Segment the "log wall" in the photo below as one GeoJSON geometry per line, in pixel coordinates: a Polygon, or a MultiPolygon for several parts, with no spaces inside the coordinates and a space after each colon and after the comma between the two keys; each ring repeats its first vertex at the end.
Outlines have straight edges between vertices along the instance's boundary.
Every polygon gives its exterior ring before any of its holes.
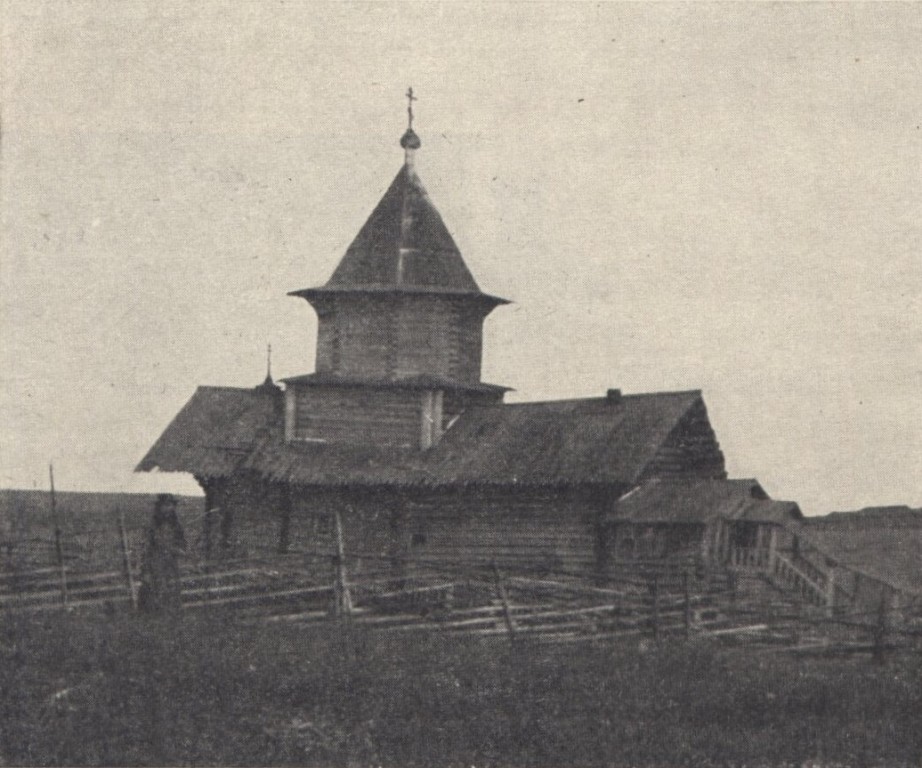
{"type": "Polygon", "coordinates": [[[300,440],[324,440],[332,443],[404,447],[419,447],[422,412],[422,392],[414,390],[359,388],[355,387],[313,386],[298,388],[295,394],[296,401],[293,437],[300,440]]]}
{"type": "Polygon", "coordinates": [[[646,480],[655,477],[695,477],[725,479],[727,474],[723,455],[713,429],[710,424],[703,400],[699,400],[676,426],[654,458],[646,468],[642,479],[646,480]]]}
{"type": "Polygon", "coordinates": [[[419,566],[442,565],[449,568],[495,564],[502,568],[548,573],[596,574],[599,563],[599,522],[611,497],[623,489],[557,490],[460,489],[444,492],[421,490],[400,492],[395,490],[297,488],[239,480],[225,486],[216,497],[232,516],[231,546],[239,552],[273,551],[280,547],[286,514],[290,518],[285,542],[291,551],[309,551],[320,554],[321,567],[326,567],[335,550],[333,513],[340,511],[350,567],[360,573],[388,569],[409,574],[419,566]]]}
{"type": "Polygon", "coordinates": [[[318,332],[316,366],[317,372],[356,376],[409,376],[428,373],[447,376],[466,382],[479,382],[481,372],[483,307],[464,298],[441,296],[383,296],[350,295],[316,301],[318,316],[318,332]]]}

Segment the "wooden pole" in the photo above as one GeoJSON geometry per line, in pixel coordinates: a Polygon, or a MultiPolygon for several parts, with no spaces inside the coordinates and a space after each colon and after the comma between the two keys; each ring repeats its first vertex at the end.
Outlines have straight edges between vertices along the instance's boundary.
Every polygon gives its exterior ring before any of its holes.
{"type": "Polygon", "coordinates": [[[335,570],[334,595],[335,600],[334,613],[338,616],[350,616],[353,608],[347,577],[345,562],[344,539],[342,522],[339,510],[335,508],[334,515],[336,542],[335,570]]]}
{"type": "Polygon", "coordinates": [[[60,585],[62,600],[62,604],[66,609],[68,602],[68,594],[66,573],[66,569],[64,561],[62,541],[62,533],[58,514],[56,506],[56,500],[54,483],[53,464],[49,463],[49,468],[50,490],[50,498],[51,514],[54,526],[54,541],[56,557],[60,575],[60,585]]]}
{"type": "Polygon", "coordinates": [[[659,611],[659,592],[657,575],[654,574],[652,581],[652,629],[654,642],[659,639],[660,620],[659,611]]]}
{"type": "Polygon", "coordinates": [[[118,518],[121,546],[123,566],[131,604],[133,610],[137,610],[138,606],[138,595],[133,573],[132,568],[128,538],[125,523],[123,510],[119,507],[118,512],[118,518]]]}
{"type": "Polygon", "coordinates": [[[886,660],[885,654],[887,635],[887,597],[886,593],[882,591],[878,612],[877,621],[874,630],[874,634],[873,657],[875,662],[880,665],[884,664],[886,660]]]}
{"type": "Polygon", "coordinates": [[[498,597],[502,605],[504,620],[510,641],[514,641],[516,632],[516,627],[511,612],[507,593],[499,570],[497,565],[494,561],[491,565],[493,572],[496,591],[498,597]]]}
{"type": "Polygon", "coordinates": [[[201,484],[205,493],[204,502],[204,513],[202,527],[202,535],[203,551],[206,568],[211,558],[213,544],[214,530],[214,523],[217,518],[218,512],[214,504],[215,496],[213,483],[206,480],[202,480],[201,484]]]}

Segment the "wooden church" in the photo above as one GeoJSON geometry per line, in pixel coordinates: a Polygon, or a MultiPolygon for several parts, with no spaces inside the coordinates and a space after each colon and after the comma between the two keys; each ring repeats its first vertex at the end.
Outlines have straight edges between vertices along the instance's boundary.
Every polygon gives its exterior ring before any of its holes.
{"type": "MultiPolygon", "coordinates": [[[[482,292],[417,174],[414,160],[421,143],[411,124],[401,139],[405,162],[325,285],[291,292],[309,303],[319,320],[315,371],[274,384],[270,376],[256,388],[200,387],[137,467],[139,471],[191,472],[206,493],[206,541],[217,550],[238,548],[321,549],[328,546],[337,526],[351,555],[404,564],[419,561],[482,563],[596,573],[623,552],[625,526],[618,526],[618,499],[651,480],[718,481],[726,478],[725,464],[700,391],[628,395],[615,388],[595,398],[504,404],[505,387],[480,380],[484,318],[507,300],[482,292]],[[621,542],[609,547],[610,532],[621,530],[621,542]]],[[[675,520],[665,516],[661,529],[675,552],[675,520]]],[[[693,525],[685,549],[700,552],[702,535],[693,525]]]]}

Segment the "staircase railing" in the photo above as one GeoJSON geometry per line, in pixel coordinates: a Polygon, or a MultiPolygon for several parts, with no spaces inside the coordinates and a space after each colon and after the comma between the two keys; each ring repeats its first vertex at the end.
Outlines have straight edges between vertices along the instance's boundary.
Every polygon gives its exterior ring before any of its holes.
{"type": "Polygon", "coordinates": [[[731,548],[730,552],[729,563],[732,567],[743,568],[761,569],[766,568],[769,564],[770,554],[767,550],[756,547],[744,547],[739,546],[731,548]]]}
{"type": "Polygon", "coordinates": [[[832,591],[833,580],[830,573],[824,574],[811,564],[809,568],[799,567],[804,564],[803,558],[798,558],[797,564],[782,554],[776,553],[773,559],[772,567],[768,574],[771,579],[780,586],[787,589],[798,593],[810,602],[831,608],[834,595],[832,591]]]}

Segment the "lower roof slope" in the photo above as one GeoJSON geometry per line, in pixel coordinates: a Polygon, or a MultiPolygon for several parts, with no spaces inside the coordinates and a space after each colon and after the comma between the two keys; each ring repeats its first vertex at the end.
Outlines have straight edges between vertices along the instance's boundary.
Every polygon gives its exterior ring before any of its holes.
{"type": "Polygon", "coordinates": [[[844,565],[879,578],[895,586],[922,594],[922,508],[914,509],[907,506],[869,508],[849,513],[833,513],[827,516],[806,518],[803,533],[810,542],[828,552],[844,565]]]}
{"type": "Polygon", "coordinates": [[[265,439],[272,424],[278,421],[278,396],[252,389],[244,389],[227,387],[199,387],[190,400],[175,417],[161,436],[137,466],[136,471],[188,472],[198,477],[226,477],[234,473],[243,461],[251,454],[259,439],[265,439]]]}
{"type": "Polygon", "coordinates": [[[713,519],[746,520],[781,523],[802,519],[803,515],[795,502],[771,500],[755,479],[716,480],[702,479],[655,479],[645,483],[622,497],[608,518],[610,522],[653,523],[704,523],[713,519]]]}
{"type": "Polygon", "coordinates": [[[305,442],[285,443],[279,398],[250,389],[200,387],[137,467],[137,471],[185,471],[199,477],[226,477],[237,471],[250,471],[267,480],[309,485],[351,485],[454,486],[484,484],[504,485],[635,484],[688,414],[705,408],[699,391],[624,396],[616,404],[605,398],[517,404],[482,405],[469,408],[445,434],[437,446],[425,451],[305,442]]]}

